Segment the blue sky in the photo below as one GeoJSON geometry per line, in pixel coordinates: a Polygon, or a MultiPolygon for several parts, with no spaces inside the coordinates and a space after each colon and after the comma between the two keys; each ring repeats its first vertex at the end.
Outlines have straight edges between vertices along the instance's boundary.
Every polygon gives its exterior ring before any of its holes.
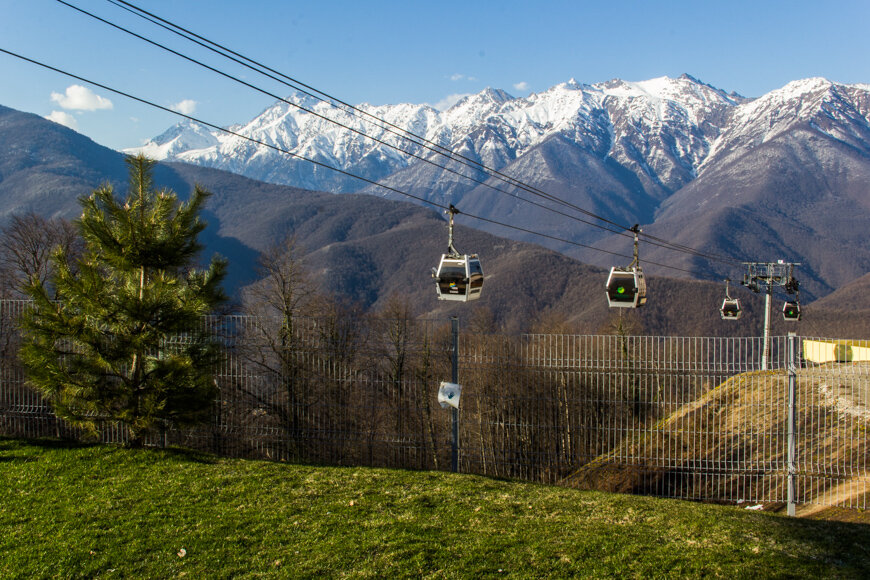
{"type": "MultiPolygon", "coordinates": [[[[351,103],[446,103],[457,95],[477,92],[490,85],[521,97],[571,79],[591,84],[617,78],[633,81],[688,73],[721,89],[757,97],[796,79],[818,76],[845,83],[870,83],[870,63],[867,34],[870,29],[870,4],[867,0],[829,1],[731,0],[727,2],[569,1],[369,1],[296,2],[269,0],[133,0],[136,5],[264,63],[303,82],[351,103]]],[[[72,10],[54,0],[0,0],[0,47],[167,106],[179,108],[212,123],[223,125],[247,121],[272,103],[273,99],[215,75],[72,10]]],[[[93,87],[76,88],[80,83],[0,53],[0,104],[66,122],[101,144],[118,149],[137,145],[176,123],[179,118],[93,87]]],[[[196,57],[282,96],[290,90],[228,64],[103,0],[67,0],[76,5],[196,57]]]]}

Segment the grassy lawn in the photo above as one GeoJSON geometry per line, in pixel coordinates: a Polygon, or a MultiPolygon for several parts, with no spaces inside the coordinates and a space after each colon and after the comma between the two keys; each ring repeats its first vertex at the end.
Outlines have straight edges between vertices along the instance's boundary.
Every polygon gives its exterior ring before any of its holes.
{"type": "Polygon", "coordinates": [[[132,450],[107,446],[81,446],[57,442],[0,439],[0,578],[73,577],[449,577],[801,577],[870,577],[870,525],[794,519],[722,506],[581,491],[460,475],[359,468],[316,467],[218,458],[180,450],[132,450]]]}

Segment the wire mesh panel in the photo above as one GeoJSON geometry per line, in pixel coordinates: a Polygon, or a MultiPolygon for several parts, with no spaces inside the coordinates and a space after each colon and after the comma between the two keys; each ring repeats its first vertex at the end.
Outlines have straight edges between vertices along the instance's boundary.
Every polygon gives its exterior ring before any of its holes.
{"type": "MultiPolygon", "coordinates": [[[[515,335],[460,333],[456,355],[462,392],[458,423],[459,470],[463,472],[588,488],[688,499],[739,502],[787,502],[789,478],[795,485],[797,503],[866,508],[868,431],[870,419],[870,343],[801,338],[790,366],[786,337],[773,337],[766,356],[762,339],[533,334],[515,335]],[[792,410],[794,451],[789,453],[789,411],[792,410]]],[[[213,372],[219,392],[211,422],[191,429],[161,423],[145,441],[145,445],[181,445],[232,456],[315,463],[446,470],[452,468],[452,412],[437,406],[438,384],[450,380],[453,360],[451,322],[339,315],[278,321],[248,316],[212,316],[202,322],[223,347],[224,355],[213,372]]],[[[0,434],[19,437],[84,436],[53,415],[50,405],[27,386],[16,356],[20,338],[16,323],[27,302],[0,301],[0,434]]],[[[100,428],[101,441],[124,443],[129,437],[124,425],[105,421],[100,428]]]]}
{"type": "MultiPolygon", "coordinates": [[[[776,449],[782,448],[785,399],[777,387],[784,373],[775,370],[752,380],[758,388],[746,389],[726,382],[731,378],[758,369],[763,350],[759,339],[597,336],[529,335],[521,337],[463,336],[460,377],[464,387],[462,419],[463,469],[490,475],[516,477],[583,487],[696,499],[775,501],[786,469],[776,449]],[[725,411],[730,407],[741,410],[733,415],[725,411]]],[[[770,351],[777,356],[785,349],[776,342],[770,351]]]]}
{"type": "Polygon", "coordinates": [[[437,328],[434,323],[404,320],[293,319],[292,327],[276,328],[263,321],[248,317],[225,318],[227,355],[217,376],[221,392],[212,438],[222,453],[318,463],[390,466],[420,469],[442,468],[449,454],[447,418],[433,410],[438,383],[450,361],[444,341],[437,343],[437,328]]]}
{"type": "Polygon", "coordinates": [[[54,416],[50,406],[35,392],[26,386],[23,370],[17,360],[17,356],[20,339],[17,322],[29,302],[18,300],[0,301],[0,433],[17,437],[35,437],[60,436],[61,425],[54,416]]]}
{"type": "MultiPolygon", "coordinates": [[[[296,318],[288,325],[246,316],[212,316],[202,322],[223,345],[224,355],[213,374],[220,393],[210,425],[180,429],[166,423],[144,440],[146,445],[180,445],[236,456],[345,465],[366,465],[438,470],[450,465],[450,418],[436,405],[437,386],[448,372],[450,362],[448,324],[404,319],[296,318]]],[[[48,403],[26,385],[15,355],[19,339],[15,321],[27,303],[2,303],[4,349],[0,390],[0,434],[28,437],[51,436],[82,437],[79,432],[55,418],[48,403]]],[[[124,425],[108,422],[100,424],[99,435],[102,442],[123,443],[129,440],[124,425]]],[[[185,340],[180,334],[168,340],[185,340]]]]}
{"type": "Polygon", "coordinates": [[[865,341],[850,341],[826,339],[803,338],[800,342],[803,367],[796,372],[797,391],[796,460],[799,482],[797,486],[798,502],[820,505],[834,505],[865,509],[867,505],[868,483],[868,433],[870,429],[870,349],[865,341]]]}

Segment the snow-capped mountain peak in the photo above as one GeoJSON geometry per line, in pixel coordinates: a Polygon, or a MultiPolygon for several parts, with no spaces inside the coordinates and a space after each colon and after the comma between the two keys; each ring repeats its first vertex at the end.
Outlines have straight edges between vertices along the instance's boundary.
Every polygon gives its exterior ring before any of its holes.
{"type": "Polygon", "coordinates": [[[137,150],[154,159],[168,159],[175,158],[187,152],[206,149],[217,144],[218,140],[212,129],[190,120],[186,119],[166,130],[164,133],[147,142],[137,150]]]}
{"type": "Polygon", "coordinates": [[[793,81],[750,102],[745,103],[735,108],[727,129],[714,144],[708,157],[704,162],[705,166],[726,155],[736,151],[746,151],[774,139],[798,126],[803,126],[864,150],[868,149],[870,132],[870,91],[866,85],[842,85],[820,77],[793,81]]]}
{"type": "MultiPolygon", "coordinates": [[[[864,141],[870,105],[867,86],[835,84],[821,77],[796,81],[754,100],[720,90],[686,74],[676,78],[666,76],[632,82],[617,79],[593,85],[580,84],[574,79],[520,99],[492,87],[466,97],[443,112],[425,104],[361,105],[357,108],[422,137],[499,170],[555,136],[602,159],[611,159],[635,175],[644,188],[660,198],[692,181],[713,157],[765,142],[802,121],[841,140],[864,141]]],[[[346,108],[336,108],[307,95],[295,92],[232,130],[276,148],[265,148],[247,140],[184,121],[138,149],[157,159],[176,159],[234,171],[257,179],[335,192],[360,190],[366,184],[339,173],[324,171],[292,157],[296,154],[372,180],[382,180],[419,162],[419,157],[433,155],[427,146],[401,138],[396,131],[346,108]]]]}

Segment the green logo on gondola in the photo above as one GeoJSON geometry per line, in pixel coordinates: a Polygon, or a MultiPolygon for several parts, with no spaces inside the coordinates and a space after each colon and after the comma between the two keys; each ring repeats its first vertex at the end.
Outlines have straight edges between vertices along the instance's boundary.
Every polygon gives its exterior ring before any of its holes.
{"type": "Polygon", "coordinates": [[[625,288],[621,286],[620,285],[617,289],[617,293],[620,294],[621,294],[625,293],[625,288]]]}

